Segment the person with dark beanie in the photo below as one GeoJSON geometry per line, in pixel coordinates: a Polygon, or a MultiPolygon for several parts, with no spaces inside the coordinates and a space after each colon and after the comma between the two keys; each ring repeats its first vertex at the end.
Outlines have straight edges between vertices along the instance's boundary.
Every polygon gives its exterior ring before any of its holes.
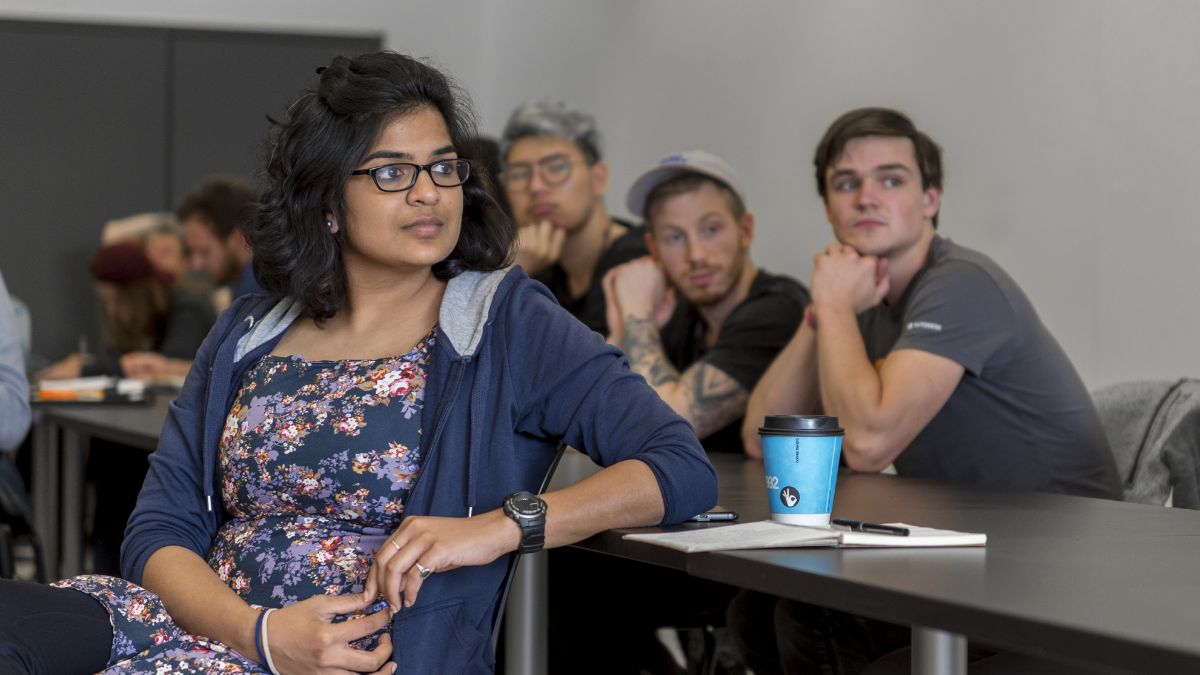
{"type": "MultiPolygon", "coordinates": [[[[91,258],[90,269],[96,293],[101,303],[102,349],[96,354],[72,354],[37,374],[37,380],[96,375],[116,375],[146,379],[182,378],[187,372],[194,356],[215,318],[207,297],[182,289],[171,292],[172,280],[154,267],[140,243],[127,242],[103,246],[91,258]]],[[[119,551],[126,523],[148,467],[146,451],[99,439],[91,440],[86,475],[95,488],[96,500],[91,533],[92,569],[100,573],[120,574],[119,551]]]]}
{"type": "Polygon", "coordinates": [[[97,354],[74,353],[38,373],[37,380],[96,375],[119,375],[144,379],[153,379],[185,375],[197,350],[215,319],[214,312],[204,295],[183,289],[172,291],[172,280],[154,267],[141,244],[126,242],[101,247],[92,258],[90,268],[95,290],[101,304],[102,348],[97,354]]]}

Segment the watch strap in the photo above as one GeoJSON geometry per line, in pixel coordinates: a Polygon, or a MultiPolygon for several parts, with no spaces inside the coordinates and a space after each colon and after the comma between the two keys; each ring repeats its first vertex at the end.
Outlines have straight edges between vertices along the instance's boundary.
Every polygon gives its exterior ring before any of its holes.
{"type": "Polygon", "coordinates": [[[517,550],[521,554],[534,553],[543,549],[545,540],[545,520],[546,516],[545,503],[538,496],[531,493],[522,491],[511,495],[505,500],[503,510],[506,515],[516,523],[521,530],[522,535],[520,544],[517,550]],[[518,497],[526,499],[533,498],[542,504],[541,512],[535,515],[519,512],[513,504],[513,500],[518,497]]]}
{"type": "Polygon", "coordinates": [[[522,541],[517,551],[521,554],[526,554],[535,553],[543,549],[545,538],[544,534],[545,526],[545,521],[544,516],[536,519],[522,519],[517,522],[522,527],[522,541]]]}

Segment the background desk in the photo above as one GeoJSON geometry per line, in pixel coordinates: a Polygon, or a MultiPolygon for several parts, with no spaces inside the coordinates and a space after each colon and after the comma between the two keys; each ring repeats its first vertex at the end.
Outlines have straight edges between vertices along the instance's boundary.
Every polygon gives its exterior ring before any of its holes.
{"type": "MultiPolygon", "coordinates": [[[[871,474],[852,474],[839,478],[835,515],[877,522],[895,521],[989,534],[987,548],[919,549],[793,549],[687,554],[620,539],[629,530],[606,532],[578,544],[585,549],[680,569],[695,576],[945,634],[957,634],[991,645],[1095,667],[1157,673],[1200,672],[1200,512],[1051,494],[1002,492],[871,474]]],[[[743,523],[768,517],[761,464],[732,455],[712,456],[720,478],[720,504],[739,512],[743,523]]],[[[564,485],[594,470],[585,456],[567,454],[553,487],[564,485]]]]}
{"type": "Polygon", "coordinates": [[[89,438],[99,438],[150,451],[155,449],[173,394],[158,394],[150,405],[38,405],[37,410],[41,417],[34,433],[31,483],[35,522],[44,542],[48,573],[54,578],[65,578],[81,573],[83,566],[83,494],[85,485],[83,466],[89,438]]]}

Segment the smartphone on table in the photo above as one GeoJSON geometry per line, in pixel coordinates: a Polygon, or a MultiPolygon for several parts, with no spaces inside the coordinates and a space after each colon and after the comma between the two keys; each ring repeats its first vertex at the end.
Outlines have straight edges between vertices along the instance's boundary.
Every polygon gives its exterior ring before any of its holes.
{"type": "Polygon", "coordinates": [[[734,511],[726,509],[718,505],[711,510],[695,515],[688,519],[691,522],[721,522],[734,521],[738,519],[738,514],[734,511]]]}

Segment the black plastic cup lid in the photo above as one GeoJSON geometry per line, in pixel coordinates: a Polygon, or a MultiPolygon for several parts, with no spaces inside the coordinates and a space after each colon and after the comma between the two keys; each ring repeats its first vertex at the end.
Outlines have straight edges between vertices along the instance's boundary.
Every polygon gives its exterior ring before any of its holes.
{"type": "Polygon", "coordinates": [[[759,435],[843,435],[845,430],[840,427],[836,416],[772,415],[765,417],[763,426],[759,428],[759,435]]]}

